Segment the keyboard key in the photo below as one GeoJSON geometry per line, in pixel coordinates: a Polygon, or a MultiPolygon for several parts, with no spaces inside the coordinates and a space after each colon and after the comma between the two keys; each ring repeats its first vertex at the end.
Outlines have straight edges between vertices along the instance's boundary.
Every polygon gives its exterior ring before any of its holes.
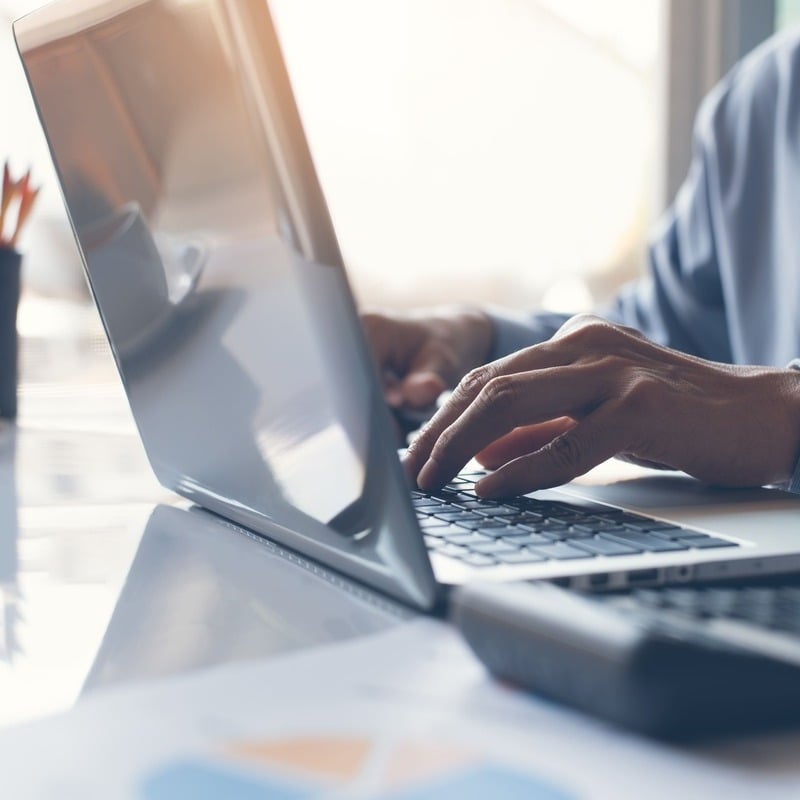
{"type": "Polygon", "coordinates": [[[533,551],[548,558],[560,560],[587,558],[593,557],[591,553],[563,542],[557,542],[547,545],[537,546],[533,551]]]}
{"type": "Polygon", "coordinates": [[[463,500],[453,504],[459,508],[470,511],[477,510],[485,510],[486,506],[484,502],[477,500],[463,500]]]}
{"type": "MultiPolygon", "coordinates": [[[[448,522],[452,522],[464,516],[469,516],[467,513],[459,509],[454,510],[440,511],[434,514],[435,518],[448,522]]],[[[475,520],[479,518],[478,516],[474,516],[475,520]]]]}
{"type": "Polygon", "coordinates": [[[575,524],[579,524],[585,520],[583,516],[576,514],[565,514],[554,515],[548,516],[548,521],[558,524],[559,523],[569,526],[575,524]]]}
{"type": "Polygon", "coordinates": [[[476,522],[482,525],[486,523],[485,517],[464,511],[452,519],[452,523],[459,524],[471,522],[476,522]]]}
{"type": "Polygon", "coordinates": [[[519,516],[520,510],[515,508],[511,508],[504,506],[493,507],[491,506],[487,506],[482,510],[474,509],[479,513],[487,517],[510,517],[519,516]]]}
{"type": "Polygon", "coordinates": [[[580,549],[584,549],[591,553],[598,555],[611,556],[638,554],[644,552],[631,544],[624,544],[608,539],[597,537],[593,538],[586,538],[575,541],[574,546],[580,549]]]}
{"type": "Polygon", "coordinates": [[[529,550],[522,549],[515,552],[505,553],[498,553],[496,556],[498,561],[507,564],[521,564],[540,563],[546,560],[544,557],[529,550]]]}
{"type": "Polygon", "coordinates": [[[612,521],[589,521],[573,525],[572,528],[577,531],[591,533],[612,532],[622,530],[621,526],[612,521]]]}
{"type": "Polygon", "coordinates": [[[662,539],[643,533],[622,531],[618,534],[600,534],[601,537],[626,544],[640,547],[645,550],[651,552],[664,552],[686,550],[690,546],[679,542],[662,539]]]}
{"type": "Polygon", "coordinates": [[[544,535],[535,533],[528,533],[516,534],[508,533],[501,538],[510,541],[517,545],[522,546],[546,544],[551,544],[553,540],[544,535]]]}
{"type": "Polygon", "coordinates": [[[558,538],[571,541],[586,538],[590,538],[596,534],[590,530],[589,531],[583,530],[578,526],[570,526],[567,530],[560,533],[558,538]]]}
{"type": "Polygon", "coordinates": [[[713,537],[708,537],[700,539],[694,538],[685,538],[681,536],[676,540],[692,548],[702,549],[733,547],[738,546],[737,543],[713,537]]]}
{"type": "Polygon", "coordinates": [[[485,567],[497,565],[496,559],[489,555],[477,553],[468,553],[459,559],[471,566],[480,567],[485,567]]]}
{"type": "Polygon", "coordinates": [[[507,530],[519,533],[519,534],[532,533],[536,531],[536,528],[534,524],[511,523],[511,524],[505,526],[507,530]]]}
{"type": "Polygon", "coordinates": [[[450,527],[450,523],[433,517],[426,517],[418,520],[419,525],[422,529],[424,531],[441,528],[446,528],[450,527]]]}
{"type": "Polygon", "coordinates": [[[414,508],[418,511],[430,511],[431,514],[438,509],[442,510],[447,508],[447,504],[432,500],[424,496],[421,500],[414,500],[414,508]]]}
{"type": "Polygon", "coordinates": [[[423,529],[423,533],[425,537],[430,537],[436,539],[442,539],[454,532],[449,528],[437,528],[423,529]]]}
{"type": "Polygon", "coordinates": [[[507,517],[509,524],[513,524],[536,525],[544,522],[545,518],[541,514],[528,512],[526,512],[515,516],[507,517]]]}
{"type": "Polygon", "coordinates": [[[636,532],[646,533],[653,527],[655,523],[649,520],[639,519],[624,520],[622,524],[625,530],[628,530],[636,532]]]}
{"type": "Polygon", "coordinates": [[[509,525],[506,522],[503,518],[496,520],[488,519],[483,517],[482,527],[488,530],[494,529],[499,530],[510,529],[509,525]]]}
{"type": "Polygon", "coordinates": [[[477,544],[470,544],[469,549],[473,552],[477,552],[483,554],[495,554],[517,552],[520,548],[510,543],[499,540],[493,540],[489,542],[477,544]]]}
{"type": "Polygon", "coordinates": [[[452,543],[459,545],[473,545],[495,541],[492,538],[471,532],[463,531],[459,533],[446,535],[446,541],[452,543]]]}
{"type": "Polygon", "coordinates": [[[476,533],[489,537],[493,539],[505,538],[508,529],[505,527],[483,527],[475,530],[476,533]]]}
{"type": "Polygon", "coordinates": [[[429,496],[449,500],[451,500],[459,494],[458,489],[444,487],[437,491],[429,493],[429,496]]]}
{"type": "Polygon", "coordinates": [[[562,531],[558,531],[545,529],[538,529],[533,532],[540,535],[548,539],[549,541],[554,542],[567,538],[568,532],[568,528],[562,531]]]}
{"type": "Polygon", "coordinates": [[[610,522],[620,524],[619,518],[625,513],[619,510],[609,509],[608,511],[591,515],[586,518],[587,523],[591,523],[595,522],[606,523],[610,522]]]}
{"type": "Polygon", "coordinates": [[[655,531],[680,530],[680,526],[653,520],[642,519],[642,520],[623,522],[625,528],[636,531],[643,532],[655,531]]]}
{"type": "Polygon", "coordinates": [[[552,531],[553,532],[562,532],[566,531],[570,528],[567,524],[551,520],[548,520],[535,526],[535,530],[538,532],[552,531]]]}
{"type": "Polygon", "coordinates": [[[469,553],[466,547],[455,545],[457,544],[447,544],[447,545],[437,549],[435,552],[439,554],[455,558],[460,558],[469,553]]]}
{"type": "MultiPolygon", "coordinates": [[[[464,529],[477,531],[483,529],[486,525],[487,521],[483,518],[476,520],[469,520],[465,521],[461,520],[456,520],[454,524],[464,529]]],[[[491,526],[488,530],[492,530],[491,526]]]]}

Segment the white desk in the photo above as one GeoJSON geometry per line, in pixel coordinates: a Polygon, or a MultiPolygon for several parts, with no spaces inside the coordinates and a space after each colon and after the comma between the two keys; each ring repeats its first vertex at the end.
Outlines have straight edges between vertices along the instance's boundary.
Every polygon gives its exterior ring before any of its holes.
{"type": "MultiPolygon", "coordinates": [[[[38,376],[22,384],[19,429],[6,427],[0,436],[0,583],[3,611],[0,617],[0,725],[5,726],[67,708],[95,687],[178,673],[228,661],[249,659],[378,631],[396,624],[410,613],[382,597],[332,575],[315,574],[287,561],[271,547],[237,534],[204,512],[181,510],[151,475],[107,352],[97,345],[81,354],[81,375],[74,372],[48,380],[49,372],[37,361],[38,376]]],[[[770,788],[800,780],[799,735],[782,735],[698,748],[691,755],[717,763],[734,764],[770,788]]]]}
{"type": "Polygon", "coordinates": [[[409,612],[370,592],[345,591],[334,579],[319,578],[278,556],[272,547],[234,533],[207,515],[200,526],[188,512],[152,516],[156,507],[181,502],[157,484],[148,465],[109,354],[98,335],[76,341],[35,339],[23,343],[23,378],[18,426],[0,425],[0,727],[69,708],[81,694],[98,685],[182,672],[221,662],[253,658],[375,631],[395,623],[409,612]]]}

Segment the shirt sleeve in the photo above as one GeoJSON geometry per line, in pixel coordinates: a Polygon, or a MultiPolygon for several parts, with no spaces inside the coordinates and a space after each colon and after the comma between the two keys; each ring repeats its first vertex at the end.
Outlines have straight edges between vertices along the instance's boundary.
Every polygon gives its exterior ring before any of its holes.
{"type": "MultiPolygon", "coordinates": [[[[772,38],[740,62],[704,100],[694,125],[692,162],[687,176],[672,205],[655,228],[648,247],[646,270],[641,278],[622,288],[607,307],[597,312],[608,319],[638,329],[655,342],[704,358],[728,363],[782,365],[798,354],[800,307],[800,147],[800,33],[800,28],[772,38]]],[[[496,356],[549,338],[569,316],[549,314],[513,315],[493,311],[496,356]]],[[[780,487],[800,495],[800,458],[791,477],[780,487]]],[[[800,369],[800,358],[789,366],[800,369]]]]}
{"type": "Polygon", "coordinates": [[[662,218],[649,245],[647,273],[643,278],[623,288],[606,314],[611,319],[636,328],[656,342],[703,358],[727,362],[733,360],[720,265],[720,246],[716,224],[720,210],[719,173],[722,157],[746,158],[748,149],[740,139],[744,120],[750,115],[749,90],[739,79],[738,70],[734,69],[705,99],[698,113],[694,128],[692,161],[688,174],[671,207],[662,218]]]}
{"type": "MultiPolygon", "coordinates": [[[[736,80],[735,71],[704,100],[694,127],[693,158],[688,175],[673,204],[656,227],[648,248],[646,273],[639,279],[624,287],[609,306],[599,309],[598,313],[611,321],[636,328],[655,342],[701,357],[729,362],[732,358],[713,217],[713,202],[720,151],[728,153],[737,143],[737,116],[730,113],[730,95],[736,80]]],[[[563,314],[512,314],[494,310],[491,315],[495,328],[494,358],[549,338],[570,316],[563,314]]]]}

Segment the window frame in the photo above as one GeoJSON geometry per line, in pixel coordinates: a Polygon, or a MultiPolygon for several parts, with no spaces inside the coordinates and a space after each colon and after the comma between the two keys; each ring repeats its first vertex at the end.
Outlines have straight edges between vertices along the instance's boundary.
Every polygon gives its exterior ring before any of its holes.
{"type": "Polygon", "coordinates": [[[691,139],[693,122],[698,108],[703,98],[740,58],[770,36],[775,30],[776,0],[667,0],[662,7],[662,57],[665,61],[662,70],[662,120],[658,127],[662,138],[659,144],[661,170],[656,191],[656,203],[659,210],[667,207],[673,200],[687,173],[691,159],[691,139]]]}

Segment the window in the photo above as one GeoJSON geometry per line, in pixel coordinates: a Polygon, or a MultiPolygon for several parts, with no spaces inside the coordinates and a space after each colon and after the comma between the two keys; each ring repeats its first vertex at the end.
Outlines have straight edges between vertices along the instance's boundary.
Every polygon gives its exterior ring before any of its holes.
{"type": "Polygon", "coordinates": [[[659,97],[660,0],[380,0],[277,0],[273,5],[311,145],[354,285],[363,302],[396,306],[445,301],[492,302],[521,308],[544,304],[573,310],[585,307],[641,267],[645,235],[651,221],[659,97]]]}
{"type": "MultiPolygon", "coordinates": [[[[366,304],[414,305],[437,302],[491,302],[518,307],[586,308],[640,268],[646,234],[654,214],[659,153],[661,0],[341,0],[273,0],[287,57],[321,177],[357,293],[366,304]]],[[[9,21],[39,5],[41,0],[0,0],[0,11],[7,23],[0,36],[3,102],[15,124],[3,126],[1,143],[18,169],[30,162],[46,189],[25,245],[27,286],[35,292],[85,298],[83,280],[44,143],[11,38],[9,21]]],[[[23,329],[33,319],[28,302],[21,311],[23,329]]]]}
{"type": "Polygon", "coordinates": [[[800,0],[777,0],[776,7],[776,28],[781,29],[800,24],[800,0]]]}

